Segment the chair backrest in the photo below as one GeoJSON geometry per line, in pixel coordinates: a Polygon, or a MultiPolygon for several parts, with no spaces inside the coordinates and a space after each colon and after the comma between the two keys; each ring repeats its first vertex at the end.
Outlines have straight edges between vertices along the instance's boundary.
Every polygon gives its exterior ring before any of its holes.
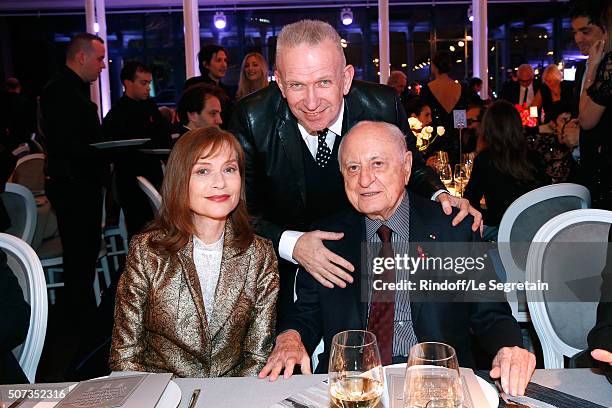
{"type": "Polygon", "coordinates": [[[45,177],[44,173],[45,159],[45,154],[41,153],[27,155],[19,159],[16,164],[15,168],[11,177],[11,182],[22,185],[27,187],[36,195],[44,194],[45,190],[45,177]]]}
{"type": "Polygon", "coordinates": [[[161,196],[154,186],[143,176],[137,176],[137,180],[139,185],[142,190],[146,195],[148,199],[152,209],[156,216],[159,212],[162,200],[161,196]]]}
{"type": "Polygon", "coordinates": [[[24,292],[24,298],[29,303],[31,310],[28,334],[23,344],[13,351],[29,381],[34,384],[37,369],[44,343],[47,326],[48,309],[46,281],[41,263],[33,249],[22,240],[8,234],[0,233],[0,247],[7,255],[7,262],[10,268],[16,276],[24,292]]]}
{"type": "Polygon", "coordinates": [[[31,191],[22,185],[7,182],[5,192],[0,195],[11,221],[11,226],[6,232],[23,240],[30,245],[33,239],[37,223],[37,206],[33,195],[31,191]]]}
{"type": "Polygon", "coordinates": [[[590,204],[590,192],[583,186],[570,183],[559,183],[538,188],[519,197],[510,205],[504,214],[500,223],[498,235],[498,247],[501,259],[509,281],[524,280],[525,274],[526,259],[530,244],[537,231],[549,220],[558,215],[571,210],[588,208],[590,204]]]}
{"type": "Polygon", "coordinates": [[[528,306],[533,324],[543,348],[545,368],[563,368],[563,356],[572,356],[587,348],[587,333],[595,325],[597,304],[600,296],[601,274],[606,262],[608,236],[612,222],[612,211],[589,209],[581,209],[564,213],[553,218],[544,224],[535,235],[528,253],[526,277],[529,282],[544,282],[548,284],[548,291],[527,291],[528,306]]]}

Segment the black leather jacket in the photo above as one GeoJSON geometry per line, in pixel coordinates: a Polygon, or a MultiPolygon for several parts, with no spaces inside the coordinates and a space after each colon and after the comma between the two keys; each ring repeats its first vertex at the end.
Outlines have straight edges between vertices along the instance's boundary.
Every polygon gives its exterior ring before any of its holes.
{"type": "MultiPolygon", "coordinates": [[[[250,214],[255,217],[255,226],[258,234],[272,240],[277,251],[281,235],[286,230],[308,231],[310,227],[305,220],[304,213],[307,206],[305,180],[301,145],[302,141],[297,122],[275,82],[269,86],[240,100],[236,106],[229,128],[238,138],[245,151],[246,159],[246,196],[250,214]]],[[[362,120],[383,121],[397,125],[405,135],[409,132],[407,117],[394,91],[388,86],[354,80],[345,101],[342,135],[346,134],[351,127],[362,120]]],[[[409,185],[411,190],[428,198],[435,192],[444,188],[439,178],[431,168],[427,167],[415,146],[415,139],[411,134],[407,139],[408,147],[413,153],[412,173],[409,185]]]]}

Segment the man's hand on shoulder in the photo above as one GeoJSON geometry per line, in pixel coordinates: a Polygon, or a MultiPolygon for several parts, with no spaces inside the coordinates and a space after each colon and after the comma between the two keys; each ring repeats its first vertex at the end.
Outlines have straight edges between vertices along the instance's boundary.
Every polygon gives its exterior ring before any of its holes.
{"type": "Polygon", "coordinates": [[[310,358],[301,340],[299,333],[294,330],[289,330],[277,336],[274,348],[268,359],[266,364],[257,377],[264,379],[268,376],[270,381],[276,381],[284,367],[284,378],[289,378],[293,373],[294,368],[296,364],[300,364],[302,374],[311,374],[310,362],[310,358]]]}
{"type": "Polygon", "coordinates": [[[444,213],[448,215],[452,215],[452,207],[456,207],[460,210],[453,220],[451,225],[455,226],[459,224],[468,214],[474,217],[473,223],[471,228],[475,232],[482,228],[482,216],[480,212],[471,206],[467,199],[453,196],[447,193],[441,193],[436,199],[441,203],[444,213]]]}
{"type": "Polygon", "coordinates": [[[525,349],[516,347],[502,347],[495,356],[490,373],[491,378],[496,379],[500,379],[502,387],[506,393],[515,396],[524,395],[526,388],[535,369],[536,363],[536,359],[534,354],[525,349]]]}
{"type": "Polygon", "coordinates": [[[332,288],[336,285],[343,288],[347,286],[345,282],[353,283],[353,278],[341,268],[354,272],[354,268],[352,264],[326,248],[323,244],[323,240],[340,240],[345,234],[339,233],[315,230],[303,234],[297,241],[293,251],[293,258],[303,267],[320,283],[325,287],[332,288]]]}

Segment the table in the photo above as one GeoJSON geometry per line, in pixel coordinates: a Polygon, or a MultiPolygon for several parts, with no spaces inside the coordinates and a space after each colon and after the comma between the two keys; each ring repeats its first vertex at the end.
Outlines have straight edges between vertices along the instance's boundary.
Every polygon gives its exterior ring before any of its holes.
{"type": "MultiPolygon", "coordinates": [[[[298,375],[286,380],[280,377],[275,383],[251,377],[240,378],[178,379],[174,380],[181,389],[182,395],[180,408],[186,408],[194,388],[200,388],[201,392],[197,406],[201,408],[234,407],[266,408],[275,403],[319,383],[328,377],[325,375],[312,375],[306,376],[298,375]]],[[[596,374],[589,369],[561,369],[547,370],[539,369],[534,372],[532,382],[573,395],[607,407],[612,407],[612,387],[603,375],[596,374]]]]}

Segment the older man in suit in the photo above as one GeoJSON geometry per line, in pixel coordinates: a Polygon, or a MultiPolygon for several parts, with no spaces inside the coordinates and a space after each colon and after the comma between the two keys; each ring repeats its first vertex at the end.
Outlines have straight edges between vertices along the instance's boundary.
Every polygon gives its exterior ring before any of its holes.
{"type": "Polygon", "coordinates": [[[533,100],[533,99],[539,88],[539,84],[534,81],[534,71],[532,66],[528,64],[521,64],[517,70],[517,81],[507,81],[504,85],[500,94],[500,98],[508,101],[515,105],[517,104],[530,106],[533,100]]]}
{"type": "MultiPolygon", "coordinates": [[[[297,301],[287,319],[281,324],[275,347],[260,375],[275,379],[284,367],[286,377],[290,376],[296,363],[300,363],[302,372],[309,372],[309,354],[323,337],[326,351],[319,355],[318,372],[326,372],[332,337],[341,330],[366,329],[376,333],[383,364],[405,359],[411,346],[422,341],[444,342],[454,347],[461,366],[476,366],[471,350],[470,334],[474,332],[485,351],[493,358],[491,377],[500,378],[504,389],[514,395],[523,394],[535,366],[535,356],[523,348],[518,323],[513,319],[507,302],[431,300],[430,293],[424,293],[415,301],[403,291],[396,291],[391,299],[380,299],[375,285],[369,283],[373,272],[366,268],[363,275],[357,274],[354,282],[345,288],[326,288],[318,284],[310,274],[299,271],[296,285],[297,301]]],[[[362,243],[382,243],[384,255],[385,245],[397,250],[404,242],[417,243],[438,241],[469,243],[465,246],[471,248],[480,240],[478,234],[471,231],[468,219],[453,229],[433,202],[408,192],[406,188],[411,174],[412,154],[407,149],[403,135],[397,127],[387,123],[366,121],[356,125],[343,140],[339,149],[339,161],[347,196],[354,209],[347,209],[317,225],[329,231],[344,232],[344,239],[325,243],[330,249],[359,267],[363,254],[362,243]]],[[[391,282],[401,282],[399,269],[393,278],[391,282]]],[[[428,271],[421,271],[428,277],[433,276],[428,271]]]]}
{"type": "Polygon", "coordinates": [[[384,85],[353,81],[354,68],[346,63],[339,36],[333,27],[321,21],[304,20],[284,27],[278,38],[275,73],[277,82],[242,99],[236,107],[229,128],[239,139],[245,151],[246,161],[246,196],[250,212],[255,218],[257,233],[272,241],[281,259],[279,266],[281,287],[279,301],[279,317],[293,302],[293,286],[296,267],[298,263],[323,285],[343,287],[353,279],[348,271],[354,270],[352,265],[325,247],[322,241],[340,239],[343,234],[312,230],[311,225],[316,220],[348,206],[336,160],[339,141],[360,120],[377,120],[396,124],[407,137],[408,145],[415,155],[410,186],[413,191],[430,199],[438,200],[447,214],[451,214],[451,206],[461,207],[461,213],[452,221],[455,225],[471,211],[476,217],[473,228],[478,229],[481,215],[464,200],[449,196],[436,174],[426,166],[416,148],[414,138],[408,129],[406,115],[393,89],[384,85]]]}

